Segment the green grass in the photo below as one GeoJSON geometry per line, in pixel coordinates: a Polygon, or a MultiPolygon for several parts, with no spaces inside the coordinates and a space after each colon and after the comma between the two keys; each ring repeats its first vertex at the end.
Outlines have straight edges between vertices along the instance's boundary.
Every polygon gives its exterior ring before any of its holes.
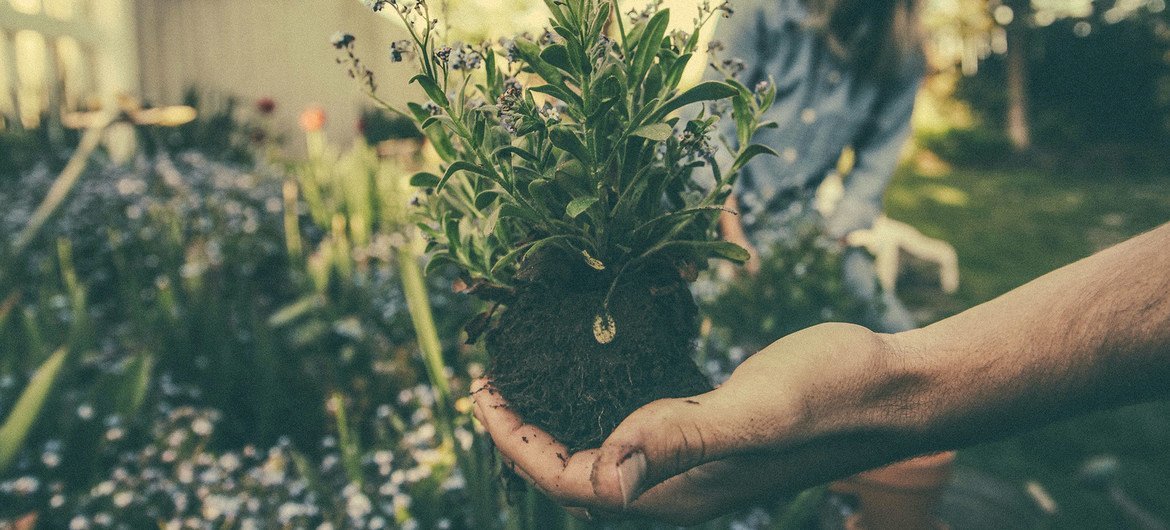
{"type": "MultiPolygon", "coordinates": [[[[933,320],[998,296],[1041,275],[1170,220],[1170,174],[1135,175],[1117,174],[1082,175],[1032,170],[984,170],[962,169],[937,177],[924,176],[907,169],[898,175],[887,197],[887,212],[892,218],[912,224],[926,234],[951,242],[959,253],[962,278],[961,290],[951,298],[928,286],[908,284],[901,292],[912,306],[933,320]]],[[[1042,519],[1041,528],[1124,528],[1131,525],[1104,495],[1081,484],[1077,475],[1085,460],[1096,455],[1116,455],[1122,464],[1121,485],[1138,503],[1166,522],[1170,519],[1170,403],[1162,402],[1095,414],[961,452],[960,464],[983,470],[1005,481],[1022,497],[1025,482],[1038,481],[1059,504],[1059,513],[1042,519]]]]}

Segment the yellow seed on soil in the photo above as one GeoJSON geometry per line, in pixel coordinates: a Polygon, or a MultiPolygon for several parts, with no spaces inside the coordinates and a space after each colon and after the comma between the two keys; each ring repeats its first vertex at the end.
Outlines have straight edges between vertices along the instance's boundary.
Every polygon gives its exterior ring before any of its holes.
{"type": "Polygon", "coordinates": [[[608,344],[612,342],[616,336],[616,323],[611,315],[606,313],[596,315],[593,327],[593,333],[596,341],[601,344],[608,344]]]}
{"type": "Polygon", "coordinates": [[[583,250],[582,253],[588,265],[595,269],[600,271],[605,269],[604,263],[590,255],[587,250],[583,250]]]}

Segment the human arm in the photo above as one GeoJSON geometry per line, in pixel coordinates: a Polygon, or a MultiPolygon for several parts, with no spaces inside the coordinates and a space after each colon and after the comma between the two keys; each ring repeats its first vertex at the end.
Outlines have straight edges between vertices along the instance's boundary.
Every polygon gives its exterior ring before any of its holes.
{"type": "Polygon", "coordinates": [[[1094,409],[1144,401],[1170,395],[1170,233],[1170,224],[1040,278],[997,299],[923,329],[895,335],[874,334],[860,327],[829,323],[786,337],[746,361],[721,388],[694,398],[657,401],[631,414],[599,449],[580,452],[560,461],[553,441],[509,412],[498,396],[477,400],[477,413],[507,459],[562,504],[603,513],[642,515],[678,523],[693,523],[719,515],[769,493],[791,492],[907,457],[997,438],[1094,409]],[[544,437],[539,445],[520,443],[521,434],[544,437]]]}

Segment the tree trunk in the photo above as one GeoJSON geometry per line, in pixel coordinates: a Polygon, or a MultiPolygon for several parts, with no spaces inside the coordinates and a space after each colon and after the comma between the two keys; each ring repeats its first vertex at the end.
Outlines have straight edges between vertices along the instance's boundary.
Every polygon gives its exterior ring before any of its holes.
{"type": "Polygon", "coordinates": [[[1007,26],[1007,77],[1008,91],[1007,134],[1015,151],[1020,152],[1029,150],[1032,146],[1032,137],[1030,111],[1027,48],[1027,33],[1025,15],[1029,10],[1019,2],[1011,2],[1016,14],[1015,20],[1007,26]]]}

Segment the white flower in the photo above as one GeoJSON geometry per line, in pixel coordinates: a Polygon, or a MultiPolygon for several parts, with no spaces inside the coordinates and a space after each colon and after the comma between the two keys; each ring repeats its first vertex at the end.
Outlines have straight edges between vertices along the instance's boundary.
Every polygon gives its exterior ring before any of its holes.
{"type": "Polygon", "coordinates": [[[361,493],[349,497],[346,507],[347,515],[352,519],[361,519],[370,513],[372,506],[370,501],[367,496],[361,493]]]}
{"type": "Polygon", "coordinates": [[[192,422],[191,428],[194,433],[200,436],[207,436],[211,434],[213,426],[206,418],[201,417],[192,422]]]}
{"type": "Polygon", "coordinates": [[[112,501],[115,506],[119,508],[124,508],[131,504],[134,498],[133,492],[127,491],[121,491],[113,496],[112,501]]]}

